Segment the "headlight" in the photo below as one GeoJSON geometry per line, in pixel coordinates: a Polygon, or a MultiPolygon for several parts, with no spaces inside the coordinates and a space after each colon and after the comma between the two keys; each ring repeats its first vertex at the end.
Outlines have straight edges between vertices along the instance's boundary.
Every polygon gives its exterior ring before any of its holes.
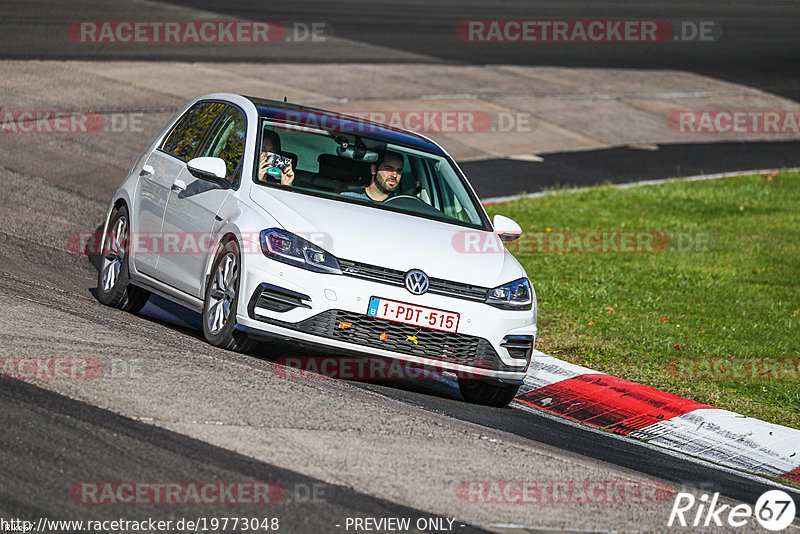
{"type": "Polygon", "coordinates": [[[485,300],[486,303],[503,309],[516,310],[529,310],[532,308],[533,296],[533,291],[530,283],[527,278],[523,278],[490,290],[485,300]]]}
{"type": "Polygon", "coordinates": [[[333,274],[342,274],[337,258],[326,251],[310,242],[284,230],[273,228],[260,231],[260,242],[263,253],[272,259],[298,267],[317,272],[333,274]]]}

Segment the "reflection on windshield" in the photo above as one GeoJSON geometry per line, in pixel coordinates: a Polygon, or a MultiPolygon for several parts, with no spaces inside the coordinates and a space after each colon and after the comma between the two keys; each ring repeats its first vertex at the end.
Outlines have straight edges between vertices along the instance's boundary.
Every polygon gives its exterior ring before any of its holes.
{"type": "Polygon", "coordinates": [[[271,123],[265,120],[262,124],[262,145],[294,162],[294,178],[291,187],[299,192],[306,191],[352,202],[357,202],[470,226],[483,227],[482,209],[451,163],[441,156],[362,136],[328,132],[306,127],[271,123]]]}

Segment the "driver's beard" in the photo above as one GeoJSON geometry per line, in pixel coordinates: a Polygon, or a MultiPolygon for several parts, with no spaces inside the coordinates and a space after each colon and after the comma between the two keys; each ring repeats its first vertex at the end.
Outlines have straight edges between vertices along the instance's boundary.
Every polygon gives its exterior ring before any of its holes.
{"type": "Polygon", "coordinates": [[[379,191],[385,194],[389,195],[393,193],[397,186],[396,184],[394,188],[390,188],[387,184],[386,181],[381,179],[381,178],[376,176],[375,180],[375,184],[379,191]]]}

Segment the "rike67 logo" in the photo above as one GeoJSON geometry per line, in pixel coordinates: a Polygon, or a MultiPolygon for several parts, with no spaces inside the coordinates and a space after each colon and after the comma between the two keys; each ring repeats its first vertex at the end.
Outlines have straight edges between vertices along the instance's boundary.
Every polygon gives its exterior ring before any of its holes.
{"type": "Polygon", "coordinates": [[[754,507],[748,504],[741,504],[734,506],[718,503],[720,493],[714,493],[709,500],[709,494],[703,494],[697,499],[693,494],[681,492],[677,493],[667,525],[669,527],[742,527],[748,525],[754,516],[761,527],[771,531],[779,531],[788,527],[795,520],[796,506],[790,495],[780,490],[770,490],[760,496],[754,507]]]}

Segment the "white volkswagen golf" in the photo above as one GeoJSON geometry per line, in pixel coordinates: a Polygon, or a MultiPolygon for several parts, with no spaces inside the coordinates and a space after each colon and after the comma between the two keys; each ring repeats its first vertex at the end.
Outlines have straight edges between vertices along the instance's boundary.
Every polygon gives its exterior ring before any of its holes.
{"type": "Polygon", "coordinates": [[[356,118],[311,108],[229,94],[209,94],[193,100],[173,118],[138,159],[111,202],[104,230],[98,293],[101,303],[137,312],[154,293],[202,313],[205,339],[215,346],[244,352],[259,338],[291,339],[343,352],[400,359],[451,371],[459,376],[459,388],[466,401],[503,407],[513,399],[528,367],[536,334],[536,295],[521,265],[499,242],[519,238],[522,229],[513,221],[498,215],[491,221],[457,164],[441,147],[421,135],[356,118]]]}

